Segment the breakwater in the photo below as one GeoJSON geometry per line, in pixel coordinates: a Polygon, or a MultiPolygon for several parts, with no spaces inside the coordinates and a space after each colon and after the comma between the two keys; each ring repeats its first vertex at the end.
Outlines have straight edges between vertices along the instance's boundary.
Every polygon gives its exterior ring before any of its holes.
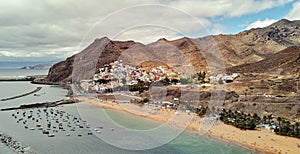
{"type": "Polygon", "coordinates": [[[31,152],[30,147],[27,147],[23,145],[19,142],[10,136],[2,133],[0,133],[0,139],[1,143],[5,145],[11,149],[15,152],[19,154],[31,154],[36,153],[32,151],[31,152]]]}
{"type": "Polygon", "coordinates": [[[36,108],[47,107],[53,107],[66,104],[72,104],[77,102],[77,100],[73,98],[69,98],[69,99],[60,100],[53,102],[37,103],[31,104],[27,104],[21,105],[18,107],[14,107],[1,109],[1,111],[15,110],[20,109],[36,108]]]}
{"type": "Polygon", "coordinates": [[[0,101],[5,101],[14,99],[26,96],[37,92],[41,90],[43,88],[41,87],[37,87],[36,89],[30,92],[23,94],[11,97],[2,99],[0,101]]]}
{"type": "Polygon", "coordinates": [[[3,82],[6,81],[4,82],[11,81],[32,81],[36,78],[33,76],[28,76],[24,77],[14,77],[0,78],[0,82],[3,81],[3,82]]]}

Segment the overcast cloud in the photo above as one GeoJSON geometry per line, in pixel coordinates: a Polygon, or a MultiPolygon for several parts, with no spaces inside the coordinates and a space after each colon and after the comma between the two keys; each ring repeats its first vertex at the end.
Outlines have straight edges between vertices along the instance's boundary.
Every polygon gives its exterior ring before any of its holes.
{"type": "MultiPolygon", "coordinates": [[[[139,42],[148,43],[152,42],[162,37],[169,39],[174,39],[183,36],[194,37],[198,37],[210,34],[218,34],[223,32],[227,28],[222,25],[213,23],[211,19],[220,18],[232,18],[255,13],[292,2],[292,0],[261,0],[263,1],[251,0],[244,1],[238,0],[197,0],[193,1],[177,0],[173,1],[153,0],[147,0],[142,3],[137,0],[120,1],[112,0],[107,1],[89,0],[53,0],[49,1],[31,0],[10,0],[8,1],[0,1],[0,61],[19,60],[51,60],[69,56],[79,51],[97,37],[107,36],[114,39],[125,40],[132,39],[139,42]],[[159,6],[151,6],[150,4],[157,4],[169,6],[170,8],[159,6]],[[141,4],[148,4],[146,7],[133,7],[141,4]],[[88,34],[82,45],[80,46],[81,40],[88,34]],[[88,33],[93,26],[95,27],[88,33]]],[[[300,3],[295,1],[293,10],[289,13],[288,17],[294,20],[298,18],[300,3]]]]}

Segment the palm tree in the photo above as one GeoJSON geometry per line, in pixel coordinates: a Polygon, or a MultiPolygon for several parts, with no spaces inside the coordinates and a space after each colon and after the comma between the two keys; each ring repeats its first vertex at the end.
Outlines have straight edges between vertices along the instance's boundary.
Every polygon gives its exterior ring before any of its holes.
{"type": "Polygon", "coordinates": [[[253,115],[253,119],[256,121],[257,121],[261,118],[256,114],[258,113],[254,113],[253,115]]]}
{"type": "Polygon", "coordinates": [[[279,127],[281,127],[281,123],[282,119],[281,117],[277,117],[277,121],[279,122],[279,127]]]}
{"type": "Polygon", "coordinates": [[[297,131],[299,128],[299,124],[300,126],[299,122],[296,122],[295,125],[297,131]]]}
{"type": "Polygon", "coordinates": [[[297,121],[295,124],[295,136],[299,138],[300,137],[299,134],[299,125],[300,125],[297,121]]]}
{"type": "Polygon", "coordinates": [[[264,123],[267,121],[267,116],[264,115],[263,117],[264,123]]]}

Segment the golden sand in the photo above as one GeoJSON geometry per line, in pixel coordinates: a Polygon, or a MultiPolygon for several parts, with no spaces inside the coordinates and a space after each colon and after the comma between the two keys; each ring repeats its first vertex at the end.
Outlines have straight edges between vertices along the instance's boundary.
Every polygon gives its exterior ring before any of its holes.
{"type": "Polygon", "coordinates": [[[174,110],[165,109],[161,109],[157,111],[152,109],[154,108],[146,105],[140,106],[133,104],[128,103],[122,104],[107,101],[93,100],[82,97],[78,98],[82,102],[99,107],[128,113],[145,118],[159,122],[163,123],[167,123],[173,125],[181,127],[185,127],[189,130],[198,133],[207,135],[211,137],[219,139],[243,146],[257,151],[265,153],[298,154],[300,153],[300,149],[297,144],[300,144],[300,139],[288,137],[277,135],[271,131],[265,129],[257,130],[241,130],[232,126],[223,123],[219,121],[215,122],[217,124],[213,125],[205,126],[205,128],[200,128],[204,126],[199,124],[203,119],[194,114],[189,114],[185,112],[178,112],[174,110]]]}

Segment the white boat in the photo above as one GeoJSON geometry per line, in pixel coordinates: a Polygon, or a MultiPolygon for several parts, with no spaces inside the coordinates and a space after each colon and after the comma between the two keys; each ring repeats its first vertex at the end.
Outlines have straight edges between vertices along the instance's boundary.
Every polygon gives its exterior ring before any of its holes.
{"type": "Polygon", "coordinates": [[[56,135],[54,134],[49,134],[48,137],[54,137],[56,135]]]}

